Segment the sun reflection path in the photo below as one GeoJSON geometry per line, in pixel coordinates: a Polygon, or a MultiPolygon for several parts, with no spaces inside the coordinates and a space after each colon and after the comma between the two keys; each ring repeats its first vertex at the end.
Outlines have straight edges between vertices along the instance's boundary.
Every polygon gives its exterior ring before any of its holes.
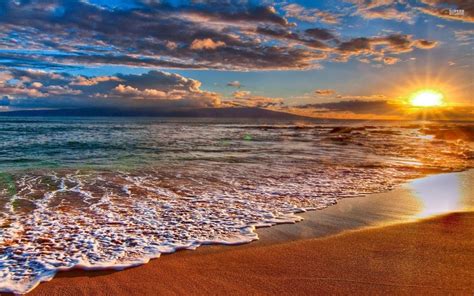
{"type": "Polygon", "coordinates": [[[417,214],[417,217],[422,218],[453,212],[466,210],[465,198],[461,189],[462,185],[459,174],[452,173],[454,174],[444,174],[433,176],[429,178],[423,178],[411,182],[410,187],[413,191],[413,195],[417,198],[421,205],[421,212],[417,214]]]}

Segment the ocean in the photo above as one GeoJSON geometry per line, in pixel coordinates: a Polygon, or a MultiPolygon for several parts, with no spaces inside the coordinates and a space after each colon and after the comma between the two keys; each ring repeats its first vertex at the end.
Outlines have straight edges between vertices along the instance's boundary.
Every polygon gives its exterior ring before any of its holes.
{"type": "Polygon", "coordinates": [[[406,181],[429,173],[459,171],[473,167],[474,151],[471,143],[441,137],[439,131],[455,131],[462,123],[401,122],[367,121],[219,119],[174,118],[0,117],[0,291],[22,293],[31,290],[40,282],[52,278],[57,271],[73,268],[95,269],[110,268],[119,269],[144,263],[162,254],[213,243],[236,244],[257,240],[254,227],[299,221],[298,212],[325,208],[336,203],[338,199],[386,191],[406,181]]]}

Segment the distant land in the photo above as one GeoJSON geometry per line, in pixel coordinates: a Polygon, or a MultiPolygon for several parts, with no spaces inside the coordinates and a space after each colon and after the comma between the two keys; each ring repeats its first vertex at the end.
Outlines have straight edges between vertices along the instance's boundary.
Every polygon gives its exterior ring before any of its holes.
{"type": "Polygon", "coordinates": [[[208,108],[192,109],[172,110],[140,109],[136,108],[130,109],[106,108],[92,108],[62,109],[18,110],[0,112],[0,116],[6,117],[21,116],[85,116],[92,117],[103,116],[108,117],[115,116],[138,117],[185,117],[218,118],[258,118],[281,119],[312,119],[312,118],[281,112],[258,108],[246,107],[238,108],[234,106],[229,108],[208,108]]]}
{"type": "MultiPolygon", "coordinates": [[[[62,117],[162,117],[207,118],[240,118],[263,119],[303,120],[328,120],[335,121],[344,120],[363,121],[367,119],[361,119],[349,118],[343,119],[320,117],[311,117],[288,113],[280,111],[276,111],[254,107],[237,107],[215,108],[179,109],[135,108],[99,108],[73,108],[51,109],[16,109],[0,111],[0,117],[47,117],[51,116],[62,117]]],[[[440,121],[463,122],[470,122],[474,121],[474,117],[464,117],[459,114],[454,112],[450,114],[446,112],[444,117],[440,118],[435,114],[426,114],[421,112],[418,114],[413,114],[412,118],[400,119],[392,119],[396,121],[405,120],[410,121],[414,120],[417,121],[440,121]]],[[[372,118],[371,121],[378,120],[372,118]]],[[[390,119],[380,119],[384,121],[390,119]]]]}

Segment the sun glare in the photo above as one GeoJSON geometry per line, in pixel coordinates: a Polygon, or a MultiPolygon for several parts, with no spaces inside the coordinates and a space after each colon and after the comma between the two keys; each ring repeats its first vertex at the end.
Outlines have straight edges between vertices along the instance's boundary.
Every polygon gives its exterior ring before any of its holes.
{"type": "Polygon", "coordinates": [[[442,106],[444,103],[443,98],[444,100],[444,97],[442,93],[438,91],[429,89],[424,89],[414,93],[411,97],[410,100],[411,105],[417,107],[431,107],[442,106]]]}

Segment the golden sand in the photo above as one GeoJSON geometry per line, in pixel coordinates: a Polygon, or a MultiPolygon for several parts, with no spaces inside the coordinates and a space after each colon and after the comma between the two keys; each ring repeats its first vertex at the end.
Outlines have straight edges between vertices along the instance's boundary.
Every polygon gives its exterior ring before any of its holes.
{"type": "Polygon", "coordinates": [[[421,221],[351,232],[320,239],[310,239],[266,245],[252,244],[239,247],[214,246],[193,251],[185,251],[172,255],[167,255],[146,265],[118,272],[102,271],[94,272],[72,271],[60,274],[50,282],[40,285],[30,295],[162,295],[237,294],[241,295],[258,294],[312,294],[316,293],[359,294],[408,294],[415,293],[444,294],[448,293],[472,295],[474,290],[474,213],[453,213],[448,215],[421,221]]]}

